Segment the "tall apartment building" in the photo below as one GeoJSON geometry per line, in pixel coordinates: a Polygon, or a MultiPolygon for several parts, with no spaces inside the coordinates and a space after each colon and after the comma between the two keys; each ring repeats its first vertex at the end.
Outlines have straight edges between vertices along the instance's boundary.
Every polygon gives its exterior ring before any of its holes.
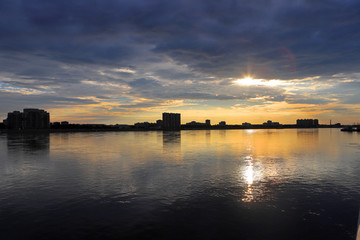
{"type": "Polygon", "coordinates": [[[24,129],[45,129],[49,128],[50,124],[50,117],[49,113],[41,109],[24,109],[23,113],[23,117],[24,129]]]}
{"type": "Polygon", "coordinates": [[[180,113],[163,113],[162,118],[163,129],[166,130],[180,130],[181,126],[181,117],[180,113]]]}
{"type": "Polygon", "coordinates": [[[300,127],[317,127],[319,126],[319,122],[318,119],[297,119],[297,126],[300,127]]]}
{"type": "Polygon", "coordinates": [[[24,109],[23,112],[17,111],[12,112],[8,113],[7,124],[7,128],[12,129],[48,129],[50,125],[50,114],[47,112],[41,109],[24,109]]]}
{"type": "Polygon", "coordinates": [[[7,128],[12,129],[17,129],[15,130],[23,129],[23,114],[19,111],[12,111],[14,112],[9,112],[7,117],[6,122],[7,128]]]}

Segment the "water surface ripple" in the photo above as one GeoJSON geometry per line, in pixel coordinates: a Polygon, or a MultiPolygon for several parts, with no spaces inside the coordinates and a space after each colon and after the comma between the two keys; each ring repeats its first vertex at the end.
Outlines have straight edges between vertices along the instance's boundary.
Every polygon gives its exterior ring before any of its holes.
{"type": "Polygon", "coordinates": [[[336,239],[347,240],[354,239],[360,202],[360,133],[343,133],[336,129],[284,129],[280,130],[209,130],[170,132],[116,132],[25,134],[0,134],[0,239],[267,239],[336,239]]]}

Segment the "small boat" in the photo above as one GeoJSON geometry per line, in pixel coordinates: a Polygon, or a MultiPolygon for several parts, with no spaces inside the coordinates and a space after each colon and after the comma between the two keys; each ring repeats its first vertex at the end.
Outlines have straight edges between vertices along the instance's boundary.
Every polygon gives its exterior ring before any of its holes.
{"type": "Polygon", "coordinates": [[[343,128],[342,127],[341,131],[352,132],[356,130],[351,126],[347,126],[343,128]]]}

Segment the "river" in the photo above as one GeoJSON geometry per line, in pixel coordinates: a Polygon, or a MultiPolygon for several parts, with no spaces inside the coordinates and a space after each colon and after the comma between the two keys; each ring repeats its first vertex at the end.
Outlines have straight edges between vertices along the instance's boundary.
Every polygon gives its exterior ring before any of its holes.
{"type": "Polygon", "coordinates": [[[151,131],[139,132],[92,132],[74,133],[0,134],[0,239],[253,239],[315,239],[355,240],[360,202],[360,133],[342,132],[338,129],[284,129],[272,130],[260,129],[256,130],[200,130],[172,132],[151,131]]]}

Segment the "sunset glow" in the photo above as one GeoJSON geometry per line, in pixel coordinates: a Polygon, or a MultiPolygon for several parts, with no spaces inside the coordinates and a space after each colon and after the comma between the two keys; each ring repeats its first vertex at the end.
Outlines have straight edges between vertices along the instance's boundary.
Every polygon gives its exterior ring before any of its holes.
{"type": "Polygon", "coordinates": [[[332,121],[346,124],[360,122],[360,73],[359,69],[360,55],[357,46],[358,19],[352,13],[357,7],[357,1],[333,1],[319,4],[303,1],[269,1],[266,7],[250,2],[226,2],[206,1],[202,2],[172,1],[168,3],[156,0],[156,4],[141,0],[127,1],[121,4],[114,0],[99,2],[94,10],[86,1],[76,0],[77,4],[53,2],[46,3],[29,1],[7,1],[2,8],[0,18],[5,24],[0,27],[0,66],[0,120],[6,118],[8,112],[25,108],[39,108],[51,111],[51,120],[81,123],[133,124],[137,122],[154,122],[161,118],[161,112],[181,112],[183,123],[210,119],[214,122],[223,121],[235,124],[244,122],[261,123],[269,119],[286,123],[293,123],[299,118],[318,118],[322,123],[332,121]],[[316,14],[307,14],[313,8],[316,14]],[[304,22],[313,22],[309,28],[304,22]],[[241,11],[248,11],[249,15],[243,15],[241,11]],[[89,22],[89,15],[95,20],[89,22]],[[335,29],[331,26],[342,26],[335,29]]]}
{"type": "Polygon", "coordinates": [[[239,79],[233,82],[240,85],[253,86],[275,86],[283,84],[282,81],[276,80],[269,80],[259,79],[255,79],[251,77],[244,77],[246,78],[239,79]]]}

